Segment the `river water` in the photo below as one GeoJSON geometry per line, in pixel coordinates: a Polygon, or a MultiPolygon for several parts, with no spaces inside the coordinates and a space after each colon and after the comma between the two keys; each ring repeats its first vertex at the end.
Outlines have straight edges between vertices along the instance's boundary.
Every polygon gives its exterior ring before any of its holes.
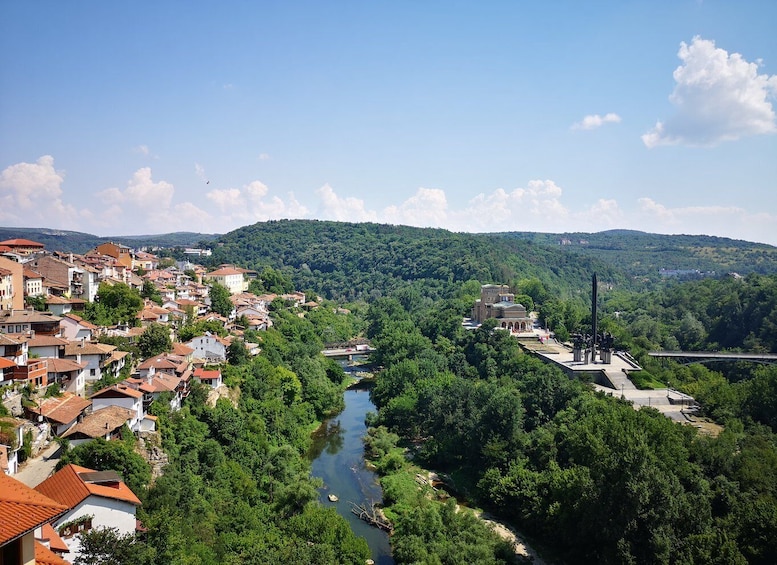
{"type": "Polygon", "coordinates": [[[326,506],[334,506],[339,514],[347,520],[355,534],[366,539],[370,548],[373,560],[379,565],[394,565],[387,533],[364,522],[351,512],[351,503],[369,506],[382,500],[382,492],[375,473],[366,468],[362,439],[366,432],[365,417],[367,413],[376,410],[369,397],[369,390],[364,388],[351,388],[344,393],[345,408],[340,414],[324,422],[313,435],[313,444],[309,453],[313,475],[322,479],[325,485],[320,491],[320,502],[326,506]],[[328,494],[334,494],[339,498],[339,502],[329,502],[328,494]]]}

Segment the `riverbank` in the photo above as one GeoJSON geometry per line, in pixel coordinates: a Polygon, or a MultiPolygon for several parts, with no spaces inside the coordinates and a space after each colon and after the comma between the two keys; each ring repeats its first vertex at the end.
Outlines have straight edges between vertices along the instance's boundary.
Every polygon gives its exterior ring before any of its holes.
{"type": "MultiPolygon", "coordinates": [[[[483,522],[502,539],[510,543],[513,547],[515,555],[521,558],[528,560],[535,565],[548,565],[529,544],[526,539],[516,528],[485,511],[460,504],[457,497],[457,511],[468,511],[483,522]]],[[[430,470],[419,468],[422,472],[415,474],[422,476],[428,485],[432,486],[436,484],[444,484],[444,482],[436,472],[430,470]]]]}

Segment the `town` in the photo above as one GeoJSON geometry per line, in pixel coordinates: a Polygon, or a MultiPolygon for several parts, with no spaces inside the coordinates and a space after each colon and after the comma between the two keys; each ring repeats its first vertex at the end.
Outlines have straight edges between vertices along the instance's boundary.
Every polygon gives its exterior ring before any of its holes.
{"type": "Polygon", "coordinates": [[[211,271],[188,261],[162,261],[152,253],[107,242],[81,255],[46,251],[43,244],[24,239],[0,241],[0,477],[0,513],[12,512],[17,519],[11,542],[3,546],[3,563],[70,563],[79,555],[79,532],[94,528],[113,528],[121,535],[144,531],[135,514],[140,500],[115,472],[90,469],[70,464],[53,474],[55,451],[99,439],[113,440],[128,432],[153,445],[158,421],[149,409],[154,401],[164,401],[176,412],[195,386],[205,387],[211,405],[225,392],[220,368],[236,347],[248,355],[257,355],[260,346],[246,338],[270,327],[269,305],[279,298],[292,307],[316,308],[302,293],[260,294],[246,292],[258,273],[229,264],[211,271]],[[135,318],[118,320],[113,324],[96,324],[84,318],[85,308],[101,299],[106,302],[110,288],[136,290],[135,318]],[[110,342],[138,345],[154,334],[165,346],[139,349],[151,354],[137,359],[110,342]],[[223,293],[217,305],[213,289],[223,293]]]}

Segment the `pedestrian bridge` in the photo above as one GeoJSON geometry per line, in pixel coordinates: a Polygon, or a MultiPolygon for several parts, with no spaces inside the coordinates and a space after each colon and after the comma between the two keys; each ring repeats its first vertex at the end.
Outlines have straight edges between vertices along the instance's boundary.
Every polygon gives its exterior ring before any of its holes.
{"type": "Polygon", "coordinates": [[[691,352],[685,351],[656,351],[647,353],[651,357],[663,359],[673,359],[684,365],[696,363],[705,363],[719,361],[744,361],[755,362],[765,364],[772,364],[777,363],[777,354],[767,353],[706,352],[700,351],[691,352]]]}
{"type": "Polygon", "coordinates": [[[322,350],[322,354],[326,357],[336,359],[347,359],[351,362],[355,356],[368,356],[376,351],[374,347],[367,345],[361,345],[354,347],[338,348],[326,349],[322,350]]]}

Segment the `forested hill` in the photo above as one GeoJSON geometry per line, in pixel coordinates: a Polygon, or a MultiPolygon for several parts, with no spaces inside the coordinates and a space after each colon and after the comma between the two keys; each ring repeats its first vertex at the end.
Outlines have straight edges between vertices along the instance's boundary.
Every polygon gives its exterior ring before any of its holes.
{"type": "Polygon", "coordinates": [[[555,246],[567,253],[594,257],[615,265],[632,277],[658,278],[660,269],[679,270],[697,270],[703,273],[714,272],[720,275],[733,272],[745,275],[750,273],[769,274],[777,273],[777,246],[713,236],[699,235],[670,235],[654,234],[631,230],[611,230],[597,233],[557,233],[511,232],[496,235],[510,239],[519,239],[541,245],[555,246]]]}
{"type": "Polygon", "coordinates": [[[133,247],[149,246],[156,247],[186,247],[195,246],[198,242],[209,241],[215,238],[217,234],[207,234],[188,232],[178,232],[166,234],[148,235],[103,237],[87,233],[73,231],[43,228],[32,228],[0,227],[0,241],[18,238],[28,239],[45,245],[46,250],[79,253],[83,253],[103,243],[110,241],[133,247]]]}
{"type": "Polygon", "coordinates": [[[315,290],[330,298],[350,300],[384,295],[412,283],[427,296],[439,296],[445,293],[452,283],[459,284],[469,280],[516,285],[519,280],[539,279],[548,291],[566,295],[580,292],[589,285],[591,273],[597,271],[601,281],[624,285],[628,280],[614,267],[596,258],[570,255],[554,248],[519,239],[451,232],[439,229],[360,223],[301,220],[263,222],[244,227],[220,237],[214,246],[213,264],[236,263],[260,270],[267,266],[282,270],[292,277],[295,288],[315,290]]]}

